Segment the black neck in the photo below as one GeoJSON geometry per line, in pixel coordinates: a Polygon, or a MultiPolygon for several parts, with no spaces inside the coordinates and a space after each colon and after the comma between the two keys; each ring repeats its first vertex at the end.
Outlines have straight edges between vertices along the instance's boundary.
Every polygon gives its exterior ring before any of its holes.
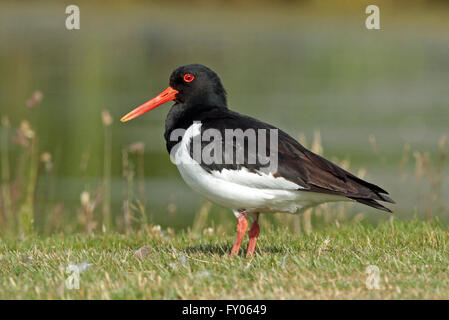
{"type": "Polygon", "coordinates": [[[170,141],[170,136],[175,129],[186,129],[191,126],[194,121],[201,121],[206,118],[208,113],[218,108],[223,108],[227,109],[227,107],[222,105],[216,107],[208,105],[201,104],[191,105],[186,105],[185,103],[181,103],[177,102],[171,108],[166,118],[165,125],[165,131],[164,136],[166,143],[167,150],[169,154],[174,145],[178,144],[178,141],[170,141]]]}

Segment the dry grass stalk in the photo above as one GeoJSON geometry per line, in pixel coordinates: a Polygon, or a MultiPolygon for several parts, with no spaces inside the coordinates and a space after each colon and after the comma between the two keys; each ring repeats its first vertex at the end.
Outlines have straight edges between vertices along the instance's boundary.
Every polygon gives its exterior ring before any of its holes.
{"type": "Polygon", "coordinates": [[[15,230],[15,220],[14,218],[12,204],[10,178],[11,180],[10,166],[8,153],[9,151],[9,143],[8,145],[10,125],[9,120],[6,116],[1,118],[1,124],[0,151],[1,161],[1,174],[2,182],[1,186],[2,190],[2,200],[4,216],[1,216],[1,222],[0,226],[3,226],[5,230],[15,230]]]}
{"type": "Polygon", "coordinates": [[[112,135],[111,126],[113,122],[113,119],[108,110],[103,110],[101,116],[102,114],[102,121],[104,129],[104,168],[103,185],[103,204],[102,208],[103,218],[103,225],[106,230],[109,230],[111,227],[111,169],[112,135]]]}

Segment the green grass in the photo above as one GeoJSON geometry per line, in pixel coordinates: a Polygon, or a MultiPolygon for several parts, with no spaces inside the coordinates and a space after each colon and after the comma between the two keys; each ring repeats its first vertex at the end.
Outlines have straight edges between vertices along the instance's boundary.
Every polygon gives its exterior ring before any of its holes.
{"type": "MultiPolygon", "coordinates": [[[[128,236],[117,234],[86,236],[53,236],[45,239],[33,238],[23,240],[3,239],[0,243],[0,299],[234,299],[411,299],[432,299],[449,297],[449,239],[446,227],[437,222],[395,221],[373,226],[367,226],[361,223],[335,224],[306,235],[294,234],[281,226],[265,228],[262,232],[255,257],[247,260],[243,252],[232,260],[227,256],[235,236],[230,233],[206,235],[196,235],[191,232],[174,233],[168,232],[141,232],[128,236]],[[80,274],[80,290],[68,290],[65,285],[66,269],[69,263],[92,263],[90,268],[80,274]],[[366,285],[366,268],[371,265],[378,266],[380,273],[379,290],[369,290],[366,285]],[[143,258],[135,257],[134,252],[145,244],[153,249],[143,258]]],[[[243,245],[246,250],[247,238],[243,245]]]]}

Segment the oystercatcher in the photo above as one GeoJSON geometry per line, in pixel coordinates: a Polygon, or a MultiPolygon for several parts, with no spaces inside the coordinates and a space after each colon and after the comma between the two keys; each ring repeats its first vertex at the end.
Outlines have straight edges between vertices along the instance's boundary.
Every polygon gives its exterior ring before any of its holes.
{"type": "Polygon", "coordinates": [[[359,178],[320,156],[308,150],[286,133],[271,125],[228,109],[225,90],[218,75],[208,67],[198,64],[180,66],[171,74],[169,87],[157,96],[125,115],[120,121],[126,122],[143,114],[168,101],[175,101],[166,118],[164,135],[167,149],[186,183],[193,189],[209,200],[222,206],[232,209],[237,219],[237,235],[230,255],[238,254],[242,240],[248,227],[247,217],[253,221],[249,233],[249,243],[246,256],[253,255],[259,234],[258,213],[282,212],[289,213],[300,213],[307,209],[325,202],[342,201],[355,201],[388,212],[392,211],[376,201],[394,202],[385,190],[359,178]],[[276,164],[268,163],[267,158],[276,164]],[[210,156],[204,160],[204,155],[210,156]],[[266,157],[259,157],[262,153],[266,157]]]}

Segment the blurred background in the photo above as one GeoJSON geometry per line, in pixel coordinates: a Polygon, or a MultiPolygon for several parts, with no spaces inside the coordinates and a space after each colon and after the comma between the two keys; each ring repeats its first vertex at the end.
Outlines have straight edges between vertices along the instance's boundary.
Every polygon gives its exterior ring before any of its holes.
{"type": "MultiPolygon", "coordinates": [[[[169,159],[163,139],[164,122],[170,103],[125,125],[119,122],[120,117],[166,88],[171,71],[181,64],[196,63],[207,65],[219,74],[227,91],[230,108],[277,125],[317,152],[388,190],[397,203],[393,208],[398,218],[448,219],[449,178],[446,141],[449,130],[449,7],[447,1],[258,1],[98,1],[93,4],[87,1],[0,1],[0,70],[1,164],[0,230],[41,233],[86,231],[95,232],[111,228],[126,232],[145,222],[178,229],[188,228],[207,211],[212,224],[234,223],[230,210],[207,204],[186,185],[169,159]],[[81,15],[81,30],[67,31],[65,8],[71,4],[79,5],[81,15]],[[365,9],[368,4],[379,5],[381,30],[367,30],[365,9]]],[[[326,220],[331,211],[334,219],[364,219],[369,223],[388,219],[390,215],[359,205],[334,208],[326,206],[308,214],[309,219],[326,220]]]]}

